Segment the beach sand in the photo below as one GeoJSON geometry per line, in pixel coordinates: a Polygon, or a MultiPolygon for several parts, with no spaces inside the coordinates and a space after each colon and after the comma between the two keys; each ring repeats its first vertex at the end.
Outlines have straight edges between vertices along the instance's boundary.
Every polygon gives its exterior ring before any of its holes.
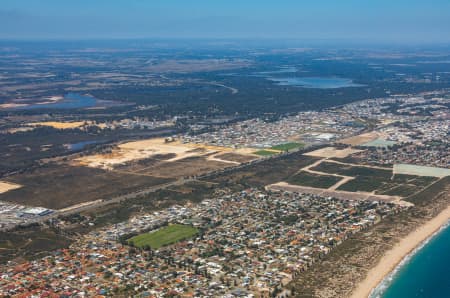
{"type": "Polygon", "coordinates": [[[368,271],[366,277],[357,287],[353,292],[351,298],[357,298],[368,297],[373,289],[381,283],[386,276],[395,269],[397,265],[401,262],[403,258],[413,251],[414,249],[440,229],[443,225],[447,223],[450,218],[450,206],[449,206],[436,216],[402,239],[391,249],[385,253],[375,267],[374,267],[368,271]]]}

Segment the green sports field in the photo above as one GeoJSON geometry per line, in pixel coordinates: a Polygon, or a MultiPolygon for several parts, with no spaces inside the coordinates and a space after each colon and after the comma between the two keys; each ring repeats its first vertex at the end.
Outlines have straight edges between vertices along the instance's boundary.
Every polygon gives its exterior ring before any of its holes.
{"type": "Polygon", "coordinates": [[[282,151],[288,151],[290,150],[304,147],[304,144],[292,142],[288,143],[287,143],[274,146],[270,148],[270,149],[282,151]]]}
{"type": "Polygon", "coordinates": [[[142,248],[148,244],[152,249],[159,249],[160,247],[175,243],[182,240],[187,239],[192,237],[198,233],[198,229],[191,226],[182,225],[178,224],[174,224],[163,228],[151,233],[146,233],[135,236],[129,239],[127,243],[133,243],[134,246],[142,248]]]}

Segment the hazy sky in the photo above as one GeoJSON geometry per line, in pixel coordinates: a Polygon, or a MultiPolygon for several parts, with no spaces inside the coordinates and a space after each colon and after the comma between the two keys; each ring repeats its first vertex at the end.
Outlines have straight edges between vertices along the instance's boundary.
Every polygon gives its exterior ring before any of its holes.
{"type": "Polygon", "coordinates": [[[263,0],[0,0],[0,38],[14,39],[43,38],[85,39],[98,38],[181,38],[283,38],[306,39],[346,39],[406,42],[450,42],[450,0],[263,0]]]}

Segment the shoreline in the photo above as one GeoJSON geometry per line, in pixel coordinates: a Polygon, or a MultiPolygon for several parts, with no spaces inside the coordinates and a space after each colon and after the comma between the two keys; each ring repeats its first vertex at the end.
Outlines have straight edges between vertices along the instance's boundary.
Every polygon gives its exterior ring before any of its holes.
{"type": "Polygon", "coordinates": [[[450,205],[436,216],[425,223],[409,234],[404,237],[390,249],[386,251],[376,265],[367,272],[365,279],[360,282],[352,293],[351,298],[369,297],[372,292],[400,263],[406,257],[425,241],[441,229],[450,219],[450,205]]]}

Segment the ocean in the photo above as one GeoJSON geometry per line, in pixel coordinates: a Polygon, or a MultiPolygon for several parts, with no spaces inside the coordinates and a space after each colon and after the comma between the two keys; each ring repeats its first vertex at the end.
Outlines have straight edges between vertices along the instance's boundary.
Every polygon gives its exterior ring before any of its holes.
{"type": "Polygon", "coordinates": [[[414,297],[439,298],[450,297],[450,224],[448,224],[405,259],[403,261],[392,274],[385,279],[373,292],[370,297],[373,298],[410,298],[414,297]]]}

